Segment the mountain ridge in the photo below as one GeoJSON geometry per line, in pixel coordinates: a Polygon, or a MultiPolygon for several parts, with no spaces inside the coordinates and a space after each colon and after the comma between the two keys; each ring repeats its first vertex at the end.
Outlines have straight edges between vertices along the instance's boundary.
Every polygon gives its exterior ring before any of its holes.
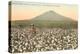
{"type": "Polygon", "coordinates": [[[71,19],[68,17],[63,16],[59,14],[54,11],[50,10],[51,11],[48,11],[40,15],[35,17],[32,19],[30,20],[47,20],[60,21],[65,21],[63,20],[68,21],[73,21],[75,20],[71,19]]]}

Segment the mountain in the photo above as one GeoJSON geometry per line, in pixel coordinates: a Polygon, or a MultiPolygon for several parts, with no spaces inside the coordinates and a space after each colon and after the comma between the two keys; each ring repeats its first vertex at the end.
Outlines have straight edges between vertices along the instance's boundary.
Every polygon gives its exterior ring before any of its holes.
{"type": "Polygon", "coordinates": [[[66,21],[64,20],[68,21],[72,21],[73,20],[69,18],[61,15],[51,10],[51,11],[46,12],[32,19],[33,20],[46,20],[59,21],[66,21]]]}
{"type": "Polygon", "coordinates": [[[52,28],[56,27],[65,28],[77,28],[77,24],[78,26],[77,21],[72,20],[72,19],[61,15],[53,11],[50,11],[46,12],[38,16],[37,16],[30,20],[17,20],[12,22],[11,25],[11,26],[16,27],[22,26],[20,27],[27,27],[25,26],[29,27],[32,23],[33,24],[37,27],[41,27],[39,28],[43,27],[41,28],[45,27],[52,28]]]}

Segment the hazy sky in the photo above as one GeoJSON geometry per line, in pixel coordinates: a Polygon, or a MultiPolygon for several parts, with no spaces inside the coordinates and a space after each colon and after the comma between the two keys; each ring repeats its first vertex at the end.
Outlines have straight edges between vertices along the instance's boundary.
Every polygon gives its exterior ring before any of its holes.
{"type": "Polygon", "coordinates": [[[23,20],[24,19],[29,20],[39,15],[51,10],[54,11],[59,14],[70,18],[76,20],[77,20],[78,17],[76,16],[78,15],[77,12],[78,12],[77,7],[76,5],[66,5],[52,6],[47,6],[33,5],[14,5],[13,3],[12,8],[12,13],[11,11],[12,17],[11,15],[11,20],[23,20]]]}

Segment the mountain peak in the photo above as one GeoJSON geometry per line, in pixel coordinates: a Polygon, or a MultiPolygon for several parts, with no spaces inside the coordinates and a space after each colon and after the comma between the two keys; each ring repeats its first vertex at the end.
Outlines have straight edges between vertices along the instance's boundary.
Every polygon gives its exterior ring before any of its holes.
{"type": "Polygon", "coordinates": [[[53,14],[57,12],[51,10],[44,13],[48,14],[46,13],[53,14]]]}
{"type": "Polygon", "coordinates": [[[49,11],[47,12],[55,12],[51,10],[49,11]]]}
{"type": "Polygon", "coordinates": [[[52,10],[48,11],[32,19],[33,20],[49,20],[58,21],[62,21],[66,20],[67,21],[68,20],[70,20],[68,21],[73,20],[69,18],[61,15],[52,10]]]}

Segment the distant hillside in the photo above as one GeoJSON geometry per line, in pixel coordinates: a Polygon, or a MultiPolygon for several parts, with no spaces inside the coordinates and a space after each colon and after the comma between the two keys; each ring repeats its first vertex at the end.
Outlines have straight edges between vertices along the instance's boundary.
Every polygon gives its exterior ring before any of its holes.
{"type": "Polygon", "coordinates": [[[50,11],[46,12],[32,19],[33,20],[46,20],[59,21],[65,21],[63,20],[67,21],[71,21],[73,20],[69,18],[61,15],[53,11],[50,11]]]}
{"type": "Polygon", "coordinates": [[[20,20],[12,21],[11,26],[13,27],[17,27],[21,26],[22,27],[26,27],[27,25],[27,27],[31,25],[29,24],[35,24],[36,27],[48,27],[53,28],[54,27],[67,28],[77,28],[77,21],[75,21],[67,17],[61,15],[53,11],[49,11],[47,12],[46,12],[38,16],[37,16],[31,20],[20,20]]]}

